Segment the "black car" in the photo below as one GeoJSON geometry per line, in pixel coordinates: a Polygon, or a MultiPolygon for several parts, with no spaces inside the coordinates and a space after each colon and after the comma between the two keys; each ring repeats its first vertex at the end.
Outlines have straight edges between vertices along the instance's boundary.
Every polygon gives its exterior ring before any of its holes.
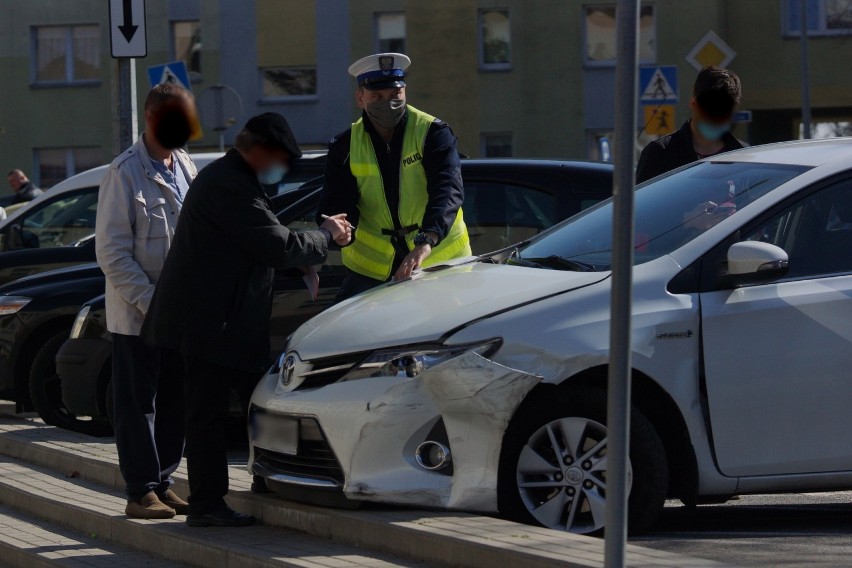
{"type": "MultiPolygon", "coordinates": [[[[465,192],[464,212],[474,254],[481,254],[497,250],[530,237],[566,218],[608,197],[611,191],[612,169],[609,165],[595,163],[524,160],[465,160],[462,164],[465,192]]],[[[57,370],[61,378],[63,411],[75,416],[92,416],[102,420],[108,413],[106,394],[110,378],[110,335],[106,329],[102,297],[87,304],[81,311],[69,340],[63,345],[56,358],[57,370]]],[[[297,327],[329,305],[335,297],[344,275],[340,252],[333,250],[320,272],[320,288],[318,301],[311,301],[299,270],[281,271],[276,275],[271,329],[271,357],[283,348],[287,338],[297,327]]],[[[321,189],[315,189],[279,214],[279,220],[294,230],[316,229],[315,218],[321,189]]],[[[76,424],[66,421],[66,427],[74,428],[76,424]]]]}

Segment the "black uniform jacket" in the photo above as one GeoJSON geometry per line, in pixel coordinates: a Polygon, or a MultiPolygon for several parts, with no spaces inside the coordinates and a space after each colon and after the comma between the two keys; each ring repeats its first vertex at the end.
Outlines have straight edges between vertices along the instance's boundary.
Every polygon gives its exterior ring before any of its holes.
{"type": "MultiPolygon", "coordinates": [[[[430,231],[436,233],[440,242],[449,231],[464,200],[464,194],[460,162],[455,135],[446,123],[436,119],[429,128],[425,138],[422,162],[427,180],[428,201],[420,226],[420,231],[430,231]]],[[[357,226],[359,219],[358,203],[359,193],[356,180],[351,172],[349,159],[351,135],[350,128],[330,142],[325,171],[325,182],[318,213],[329,215],[345,212],[351,224],[357,226]]],[[[395,131],[390,143],[386,143],[378,134],[367,116],[363,115],[364,124],[372,142],[380,170],[387,203],[394,218],[395,229],[401,228],[397,213],[400,199],[400,176],[404,128],[408,117],[407,112],[395,131]]]]}
{"type": "Polygon", "coordinates": [[[25,203],[33,200],[37,197],[43,194],[43,191],[34,185],[30,180],[24,183],[15,194],[12,200],[12,204],[25,203]]]}
{"type": "Polygon", "coordinates": [[[275,268],[320,264],[325,261],[328,248],[327,231],[292,232],[279,223],[271,208],[271,204],[255,174],[237,150],[231,150],[223,157],[204,168],[191,185],[183,206],[171,248],[158,282],[141,334],[148,343],[181,350],[186,357],[199,359],[228,368],[260,373],[267,368],[269,361],[269,326],[275,268]]]}
{"type": "MultiPolygon", "coordinates": [[[[641,183],[687,164],[697,161],[700,157],[694,149],[691,127],[691,121],[687,120],[679,130],[670,135],[658,139],[648,144],[641,153],[636,172],[636,182],[641,183]]],[[[724,148],[722,152],[731,151],[745,147],[745,144],[727,132],[723,138],[724,148]]]]}

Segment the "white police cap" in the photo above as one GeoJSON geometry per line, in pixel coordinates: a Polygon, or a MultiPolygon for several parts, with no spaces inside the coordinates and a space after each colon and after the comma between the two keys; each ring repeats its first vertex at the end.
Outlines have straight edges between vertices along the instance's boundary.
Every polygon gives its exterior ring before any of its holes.
{"type": "Polygon", "coordinates": [[[408,56],[398,53],[379,53],[362,58],[351,65],[348,70],[350,74],[357,79],[359,85],[372,90],[400,87],[405,87],[405,71],[409,66],[411,62],[408,56]]]}

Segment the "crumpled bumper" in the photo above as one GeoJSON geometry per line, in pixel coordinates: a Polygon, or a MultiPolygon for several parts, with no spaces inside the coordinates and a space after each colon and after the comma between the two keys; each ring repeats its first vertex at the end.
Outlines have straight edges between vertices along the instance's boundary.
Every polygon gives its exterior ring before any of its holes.
{"type": "MultiPolygon", "coordinates": [[[[510,419],[523,399],[542,378],[503,366],[469,351],[424,372],[414,379],[383,377],[335,383],[319,389],[287,391],[272,374],[257,386],[252,405],[269,413],[292,417],[314,417],[345,475],[341,490],[347,498],[410,505],[487,512],[495,512],[497,507],[497,476],[502,439],[510,419]],[[437,422],[443,420],[452,457],[452,474],[426,470],[417,464],[414,451],[427,438],[437,422]]],[[[248,468],[252,471],[257,453],[253,446],[248,468]]],[[[271,475],[268,466],[262,474],[271,475]]]]}

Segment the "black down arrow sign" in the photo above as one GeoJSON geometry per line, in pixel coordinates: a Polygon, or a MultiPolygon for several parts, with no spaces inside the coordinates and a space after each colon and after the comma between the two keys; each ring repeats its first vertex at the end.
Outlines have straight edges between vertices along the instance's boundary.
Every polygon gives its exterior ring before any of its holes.
{"type": "Polygon", "coordinates": [[[123,25],[117,26],[129,44],[131,42],[139,26],[133,24],[132,0],[123,0],[123,25]]]}

